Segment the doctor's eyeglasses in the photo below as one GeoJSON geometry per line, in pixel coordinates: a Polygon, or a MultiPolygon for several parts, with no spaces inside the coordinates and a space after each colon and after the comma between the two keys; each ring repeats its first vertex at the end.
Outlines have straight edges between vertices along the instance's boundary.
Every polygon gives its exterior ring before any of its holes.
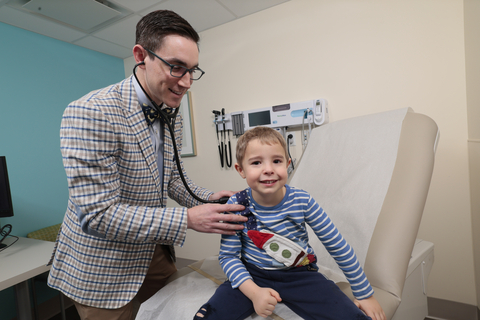
{"type": "Polygon", "coordinates": [[[198,80],[202,77],[205,72],[199,68],[197,67],[190,69],[183,66],[171,64],[160,57],[150,50],[148,49],[144,49],[147,51],[152,54],[157,58],[170,67],[170,74],[174,77],[181,78],[188,72],[189,72],[191,81],[192,80],[198,80]]]}

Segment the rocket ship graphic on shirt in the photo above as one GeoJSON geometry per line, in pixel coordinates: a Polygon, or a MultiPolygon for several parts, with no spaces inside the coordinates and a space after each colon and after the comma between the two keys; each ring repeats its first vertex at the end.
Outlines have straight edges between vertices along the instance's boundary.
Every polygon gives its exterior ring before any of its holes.
{"type": "Polygon", "coordinates": [[[315,256],[312,254],[308,254],[304,249],[294,242],[280,235],[266,231],[248,230],[248,236],[259,249],[264,249],[269,256],[288,267],[295,266],[304,266],[315,261],[315,256]]]}

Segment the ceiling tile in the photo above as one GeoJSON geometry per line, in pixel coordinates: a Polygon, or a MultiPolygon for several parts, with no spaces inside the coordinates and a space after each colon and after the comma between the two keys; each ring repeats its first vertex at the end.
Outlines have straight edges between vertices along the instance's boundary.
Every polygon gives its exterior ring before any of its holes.
{"type": "Polygon", "coordinates": [[[131,48],[135,45],[135,35],[136,25],[142,17],[138,15],[132,15],[119,21],[93,34],[94,36],[122,46],[124,47],[131,48]]]}
{"type": "MultiPolygon", "coordinates": [[[[195,29],[198,32],[223,24],[235,19],[235,16],[215,0],[204,0],[200,1],[196,0],[192,1],[182,0],[169,0],[149,9],[151,11],[161,9],[166,9],[174,11],[187,20],[195,29]]],[[[144,12],[145,14],[149,12],[144,12]]]]}
{"type": "Polygon", "coordinates": [[[93,50],[101,52],[110,55],[123,59],[132,56],[132,48],[127,48],[92,36],[88,36],[78,41],[74,42],[74,44],[93,50]]]}
{"type": "MultiPolygon", "coordinates": [[[[244,16],[263,10],[291,0],[134,0],[106,0],[111,3],[111,7],[120,12],[123,17],[115,22],[105,22],[96,27],[84,32],[74,27],[70,27],[64,23],[42,16],[24,9],[23,5],[30,0],[0,0],[0,21],[11,25],[44,35],[117,57],[122,58],[131,57],[135,39],[135,30],[136,24],[142,16],[152,11],[162,9],[173,10],[190,22],[195,29],[199,32],[218,26],[244,16]]],[[[66,15],[73,9],[69,7],[63,9],[66,15]]],[[[102,0],[95,0],[103,4],[102,0]]]]}
{"type": "Polygon", "coordinates": [[[22,6],[22,7],[34,12],[76,27],[82,30],[89,30],[114,18],[120,17],[122,13],[108,6],[101,4],[100,2],[88,0],[76,0],[72,1],[60,0],[31,0],[22,6]]]}
{"type": "Polygon", "coordinates": [[[252,14],[259,11],[272,7],[290,0],[261,0],[263,1],[255,0],[217,0],[226,6],[230,10],[238,17],[241,17],[252,14]]]}
{"type": "Polygon", "coordinates": [[[155,0],[134,0],[136,1],[128,0],[111,0],[111,2],[118,4],[127,8],[135,12],[143,11],[147,8],[160,3],[163,1],[155,0]]]}
{"type": "Polygon", "coordinates": [[[71,42],[85,36],[86,34],[81,32],[50,21],[37,16],[20,11],[7,6],[2,6],[0,9],[0,21],[17,27],[67,42],[71,42]]]}

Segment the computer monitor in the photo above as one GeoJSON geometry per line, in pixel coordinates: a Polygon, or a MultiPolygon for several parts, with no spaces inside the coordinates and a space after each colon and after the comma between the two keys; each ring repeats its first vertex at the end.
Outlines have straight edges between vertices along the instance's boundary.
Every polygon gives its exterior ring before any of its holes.
{"type": "MultiPolygon", "coordinates": [[[[5,156],[0,156],[0,218],[9,217],[13,216],[13,206],[10,189],[6,160],[5,156]]],[[[0,229],[1,232],[0,237],[0,248],[6,247],[1,242],[3,241],[6,230],[0,229]]],[[[11,228],[11,226],[7,226],[11,228]]],[[[1,223],[0,226],[1,229],[1,223]]]]}
{"type": "Polygon", "coordinates": [[[5,156],[0,156],[0,217],[9,217],[13,216],[13,207],[10,189],[6,160],[5,156]]]}

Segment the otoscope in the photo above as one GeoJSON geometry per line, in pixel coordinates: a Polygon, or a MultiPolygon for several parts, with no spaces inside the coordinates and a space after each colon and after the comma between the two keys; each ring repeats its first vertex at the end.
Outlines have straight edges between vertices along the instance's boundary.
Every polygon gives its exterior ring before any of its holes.
{"type": "Polygon", "coordinates": [[[220,145],[219,132],[218,125],[219,127],[218,120],[218,116],[220,116],[220,111],[214,110],[211,112],[214,113],[215,117],[215,122],[217,138],[217,142],[219,153],[221,165],[222,169],[224,167],[223,154],[223,141],[221,147],[220,145]]]}
{"type": "Polygon", "coordinates": [[[232,156],[230,138],[230,134],[228,131],[228,148],[229,152],[227,155],[227,148],[226,133],[225,114],[225,110],[226,109],[222,108],[222,112],[223,132],[223,138],[225,145],[225,151],[224,149],[225,157],[225,163],[227,167],[231,167],[232,163],[232,156]],[[230,157],[230,161],[229,159],[230,157]]]}
{"type": "Polygon", "coordinates": [[[174,124],[179,108],[177,107],[173,113],[169,114],[162,110],[151,98],[141,84],[136,75],[136,68],[140,65],[146,64],[144,62],[140,62],[134,66],[133,70],[133,74],[137,82],[144,93],[149,100],[152,105],[159,113],[162,118],[162,120],[166,123],[171,136],[173,146],[174,150],[174,156],[178,172],[183,183],[185,188],[193,198],[200,202],[205,203],[213,203],[224,204],[228,201],[229,197],[223,197],[217,200],[206,200],[199,197],[190,189],[187,183],[182,170],[180,162],[180,158],[178,154],[172,123],[174,124]],[[170,121],[167,120],[170,119],[170,121]]]}

